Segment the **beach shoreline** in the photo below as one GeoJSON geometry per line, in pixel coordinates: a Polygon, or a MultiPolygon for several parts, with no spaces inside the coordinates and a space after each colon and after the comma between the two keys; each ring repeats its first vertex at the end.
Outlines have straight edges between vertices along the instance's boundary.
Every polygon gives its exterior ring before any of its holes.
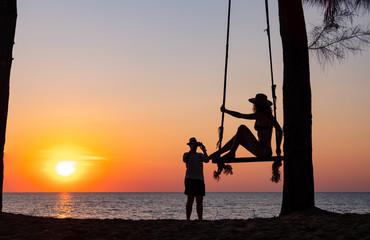
{"type": "Polygon", "coordinates": [[[8,213],[0,213],[0,239],[89,239],[184,239],[366,239],[370,240],[370,214],[342,214],[332,213],[320,210],[293,213],[289,215],[270,218],[257,218],[242,220],[225,219],[219,220],[188,221],[184,220],[134,220],[112,219],[62,219],[47,217],[39,217],[8,213]]]}

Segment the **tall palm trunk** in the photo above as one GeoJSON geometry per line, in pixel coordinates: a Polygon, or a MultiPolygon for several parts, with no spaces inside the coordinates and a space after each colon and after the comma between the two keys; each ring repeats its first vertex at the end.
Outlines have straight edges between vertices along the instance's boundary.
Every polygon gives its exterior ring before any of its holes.
{"type": "Polygon", "coordinates": [[[0,156],[1,160],[0,167],[0,186],[1,190],[0,194],[0,214],[2,211],[3,181],[4,177],[4,152],[5,138],[7,117],[8,113],[9,91],[10,73],[12,62],[12,53],[14,42],[15,31],[17,14],[16,0],[1,0],[0,3],[0,156]]]}
{"type": "Polygon", "coordinates": [[[303,9],[301,0],[278,0],[280,28],[280,32],[283,48],[283,60],[284,66],[283,89],[284,125],[284,175],[283,200],[281,214],[288,214],[295,211],[307,209],[314,206],[314,187],[312,157],[312,126],[311,103],[311,94],[308,50],[307,37],[303,9]]]}

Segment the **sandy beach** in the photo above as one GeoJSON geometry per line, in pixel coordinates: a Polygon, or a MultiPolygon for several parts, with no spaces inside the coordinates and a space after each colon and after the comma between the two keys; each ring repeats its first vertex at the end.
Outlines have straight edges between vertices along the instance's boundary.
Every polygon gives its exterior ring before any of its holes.
{"type": "Polygon", "coordinates": [[[180,220],[135,220],[109,219],[102,220],[94,219],[61,219],[29,216],[7,213],[0,214],[0,239],[61,239],[65,240],[80,239],[194,239],[337,239],[366,239],[370,240],[370,214],[361,215],[359,214],[342,214],[330,213],[316,209],[311,211],[299,212],[290,215],[264,219],[258,218],[243,220],[192,221],[180,220]]]}

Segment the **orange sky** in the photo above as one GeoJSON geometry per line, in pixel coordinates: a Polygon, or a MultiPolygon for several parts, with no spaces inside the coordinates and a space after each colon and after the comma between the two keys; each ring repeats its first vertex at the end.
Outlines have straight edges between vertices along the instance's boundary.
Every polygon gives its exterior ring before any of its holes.
{"type": "MultiPolygon", "coordinates": [[[[164,0],[139,2],[131,0],[114,1],[109,5],[98,2],[80,1],[74,5],[58,1],[37,0],[33,1],[18,0],[18,21],[11,81],[11,90],[5,156],[4,192],[114,191],[182,191],[185,169],[181,156],[189,149],[186,143],[193,135],[204,143],[210,153],[215,151],[221,117],[219,110],[222,101],[223,73],[226,18],[226,1],[195,1],[169,2],[164,0]],[[68,177],[58,176],[54,169],[58,161],[76,161],[76,172],[68,177]]],[[[370,115],[369,102],[370,50],[349,58],[345,62],[324,69],[311,58],[311,76],[313,103],[313,156],[316,191],[369,191],[370,149],[368,145],[370,115]]],[[[262,91],[271,96],[267,46],[263,2],[256,1],[234,1],[232,16],[227,107],[242,112],[250,112],[252,108],[247,99],[262,91]]],[[[206,191],[282,191],[282,184],[270,183],[271,163],[234,164],[234,176],[223,176],[218,184],[211,178],[216,166],[210,163],[205,165],[206,191]]],[[[281,44],[278,31],[277,8],[275,1],[270,6],[272,27],[275,80],[278,86],[278,120],[282,125],[282,67],[281,44]]],[[[252,128],[253,123],[225,117],[225,141],[234,134],[238,125],[242,123],[252,128]]],[[[312,10],[307,13],[308,26],[315,20],[312,10]]],[[[249,156],[244,150],[238,155],[249,156]]]]}

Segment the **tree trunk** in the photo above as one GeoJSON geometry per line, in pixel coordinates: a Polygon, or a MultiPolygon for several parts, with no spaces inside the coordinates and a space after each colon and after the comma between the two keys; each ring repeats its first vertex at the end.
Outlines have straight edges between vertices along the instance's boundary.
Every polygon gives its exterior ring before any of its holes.
{"type": "Polygon", "coordinates": [[[284,175],[283,198],[281,214],[289,214],[295,211],[307,209],[314,206],[314,187],[312,157],[312,125],[311,102],[311,94],[309,64],[307,37],[303,9],[301,0],[278,0],[280,28],[280,32],[283,48],[283,61],[284,65],[283,88],[284,130],[284,175]]]}
{"type": "Polygon", "coordinates": [[[3,183],[4,175],[4,150],[6,129],[6,125],[8,112],[9,92],[10,72],[13,58],[12,57],[12,53],[14,42],[15,31],[17,14],[16,0],[1,0],[0,3],[0,156],[1,160],[0,167],[0,186],[1,190],[0,194],[0,214],[2,211],[3,183]]]}

